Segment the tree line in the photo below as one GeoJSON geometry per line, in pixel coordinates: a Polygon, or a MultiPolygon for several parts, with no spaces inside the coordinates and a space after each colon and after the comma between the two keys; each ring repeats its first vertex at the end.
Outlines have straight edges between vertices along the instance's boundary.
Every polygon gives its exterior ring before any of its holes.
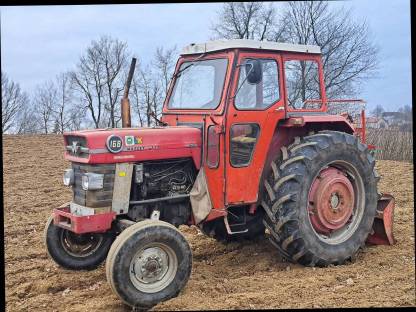
{"type": "MultiPolygon", "coordinates": [[[[60,133],[87,128],[95,128],[118,127],[121,123],[120,103],[132,55],[128,48],[127,43],[108,36],[102,36],[97,40],[93,40],[81,57],[73,70],[61,73],[54,78],[37,85],[31,97],[21,89],[20,85],[10,79],[5,73],[1,72],[2,96],[2,133],[30,134],[37,133],[60,133]]],[[[167,91],[167,86],[175,65],[177,51],[175,47],[167,49],[160,47],[155,50],[154,56],[150,63],[145,65],[139,60],[136,64],[135,74],[132,83],[130,94],[130,101],[132,108],[133,122],[135,126],[149,126],[155,123],[151,113],[160,114],[162,103],[167,91]]]]}
{"type": "MultiPolygon", "coordinates": [[[[378,60],[378,48],[373,41],[368,25],[353,18],[352,12],[342,7],[334,9],[329,1],[295,1],[278,4],[283,7],[277,11],[275,4],[264,2],[232,2],[223,4],[211,26],[212,39],[249,39],[275,41],[299,44],[313,44],[321,47],[326,89],[329,98],[351,97],[358,95],[362,81],[376,75],[378,60]]],[[[29,95],[5,73],[1,72],[2,98],[2,133],[28,134],[33,133],[58,133],[85,128],[119,127],[121,123],[120,102],[132,54],[126,42],[107,36],[103,36],[91,42],[80,58],[74,68],[38,85],[33,94],[29,95]]],[[[153,116],[159,116],[179,52],[176,47],[160,47],[155,50],[153,58],[146,63],[139,58],[130,91],[130,100],[132,108],[132,122],[134,126],[150,126],[156,123],[153,116]]]]}
{"type": "Polygon", "coordinates": [[[371,115],[375,117],[383,117],[383,115],[393,112],[394,113],[399,113],[398,116],[405,121],[412,122],[412,107],[409,105],[404,105],[397,108],[397,111],[394,111],[386,112],[383,106],[378,104],[375,108],[371,110],[371,115]]]}

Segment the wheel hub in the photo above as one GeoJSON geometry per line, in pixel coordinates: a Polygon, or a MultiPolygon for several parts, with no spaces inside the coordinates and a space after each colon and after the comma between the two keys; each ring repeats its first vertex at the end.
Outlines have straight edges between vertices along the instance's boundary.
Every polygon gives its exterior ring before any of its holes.
{"type": "Polygon", "coordinates": [[[134,263],[133,270],[134,277],[141,282],[146,284],[153,283],[162,279],[168,270],[169,266],[169,262],[167,253],[159,247],[152,247],[144,250],[138,254],[134,263]]]}
{"type": "Polygon", "coordinates": [[[101,245],[103,241],[103,236],[99,234],[76,234],[67,230],[63,230],[61,234],[60,238],[62,246],[67,253],[75,257],[86,257],[94,253],[101,245]]]}
{"type": "Polygon", "coordinates": [[[310,218],[312,225],[317,232],[325,234],[340,229],[346,225],[353,215],[354,199],[354,191],[352,183],[342,171],[336,168],[330,167],[321,171],[317,177],[313,182],[309,194],[309,208],[310,218]]]}
{"type": "Polygon", "coordinates": [[[332,195],[331,193],[331,197],[330,201],[331,207],[334,211],[338,210],[338,206],[340,199],[338,195],[338,193],[333,193],[332,195]]]}

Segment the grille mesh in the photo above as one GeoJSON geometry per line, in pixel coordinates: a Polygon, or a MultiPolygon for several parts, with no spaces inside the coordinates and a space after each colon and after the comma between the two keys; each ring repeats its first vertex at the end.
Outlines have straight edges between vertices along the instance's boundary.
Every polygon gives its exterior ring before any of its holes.
{"type": "Polygon", "coordinates": [[[113,188],[115,172],[115,164],[106,165],[102,164],[98,165],[90,165],[74,163],[73,162],[72,167],[74,171],[73,199],[74,202],[80,205],[93,208],[98,208],[107,207],[111,206],[112,200],[113,188]],[[86,191],[82,189],[82,175],[87,172],[104,174],[104,178],[103,189],[99,190],[91,191],[86,191]]]}

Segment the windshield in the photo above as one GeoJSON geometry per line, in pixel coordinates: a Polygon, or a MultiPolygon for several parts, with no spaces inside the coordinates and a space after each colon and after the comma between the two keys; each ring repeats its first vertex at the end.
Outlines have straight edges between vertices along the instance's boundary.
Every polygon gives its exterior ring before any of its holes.
{"type": "Polygon", "coordinates": [[[180,66],[177,77],[168,105],[169,108],[178,109],[215,109],[219,104],[224,84],[225,76],[228,60],[226,59],[214,59],[209,60],[190,62],[185,62],[180,66]]]}

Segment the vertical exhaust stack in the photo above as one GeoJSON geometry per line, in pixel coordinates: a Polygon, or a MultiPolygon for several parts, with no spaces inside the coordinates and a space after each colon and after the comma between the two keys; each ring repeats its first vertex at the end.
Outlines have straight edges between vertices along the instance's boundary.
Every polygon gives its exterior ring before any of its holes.
{"type": "Polygon", "coordinates": [[[130,103],[128,98],[129,92],[130,87],[134,72],[136,63],[136,58],[132,58],[132,60],[129,72],[124,91],[123,97],[121,101],[121,110],[122,124],[122,128],[126,128],[131,127],[130,103]]]}

